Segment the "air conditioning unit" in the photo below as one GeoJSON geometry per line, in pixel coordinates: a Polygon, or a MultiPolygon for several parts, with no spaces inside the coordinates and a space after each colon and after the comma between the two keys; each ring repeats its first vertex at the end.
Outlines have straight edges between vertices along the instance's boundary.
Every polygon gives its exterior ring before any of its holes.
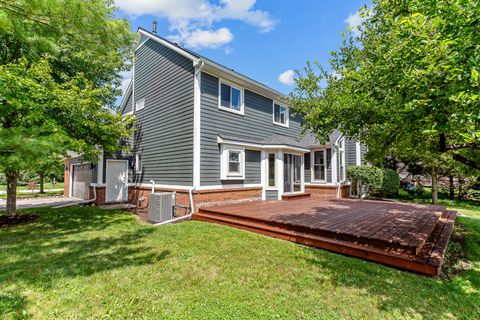
{"type": "Polygon", "coordinates": [[[175,193],[163,192],[161,193],[153,193],[149,195],[148,216],[149,221],[154,223],[158,223],[166,221],[173,219],[175,211],[175,193]]]}

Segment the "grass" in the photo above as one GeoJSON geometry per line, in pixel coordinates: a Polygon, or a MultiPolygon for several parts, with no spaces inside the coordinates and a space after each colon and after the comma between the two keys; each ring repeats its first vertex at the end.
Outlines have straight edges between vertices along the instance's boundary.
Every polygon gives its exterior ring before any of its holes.
{"type": "MultiPolygon", "coordinates": [[[[59,182],[54,186],[50,183],[46,183],[44,184],[44,188],[45,190],[50,189],[62,189],[64,188],[64,184],[63,182],[59,182]]],[[[18,191],[32,191],[25,185],[19,185],[17,188],[18,191]]],[[[6,191],[7,189],[7,185],[0,185],[0,191],[6,191]]],[[[37,182],[35,189],[35,190],[39,190],[40,187],[38,183],[37,182]]]]}
{"type": "MultiPolygon", "coordinates": [[[[50,197],[53,196],[59,196],[63,195],[63,191],[48,191],[50,192],[40,193],[17,193],[17,199],[28,198],[50,197]]],[[[7,194],[0,194],[0,199],[4,199],[3,200],[7,199],[7,194]]]]}
{"type": "Polygon", "coordinates": [[[467,228],[465,245],[472,267],[450,279],[434,279],[401,271],[358,259],[313,249],[288,242],[218,225],[192,221],[155,228],[138,222],[132,215],[118,211],[106,211],[96,208],[31,209],[23,211],[41,216],[38,220],[30,224],[0,229],[0,319],[267,319],[480,319],[480,207],[465,205],[458,208],[466,215],[457,220],[467,228]]]}

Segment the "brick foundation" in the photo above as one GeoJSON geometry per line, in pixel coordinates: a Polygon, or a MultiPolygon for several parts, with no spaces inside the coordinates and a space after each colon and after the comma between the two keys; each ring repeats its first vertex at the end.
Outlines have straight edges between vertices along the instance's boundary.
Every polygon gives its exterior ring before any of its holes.
{"type": "MultiPolygon", "coordinates": [[[[310,193],[312,197],[327,198],[335,198],[337,193],[337,187],[335,186],[319,185],[305,185],[305,191],[306,193],[310,193]]],[[[340,195],[341,198],[348,198],[350,195],[350,186],[348,185],[343,185],[339,188],[341,188],[340,195]]]]}
{"type": "Polygon", "coordinates": [[[70,159],[65,159],[64,164],[65,165],[64,170],[64,188],[63,195],[67,197],[71,194],[69,194],[70,188],[70,159]]]}
{"type": "MultiPolygon", "coordinates": [[[[104,186],[97,186],[95,192],[96,190],[97,199],[96,197],[95,205],[104,205],[105,203],[106,191],[106,187],[104,186]]],[[[94,195],[93,186],[90,186],[90,199],[94,199],[94,195]]]]}

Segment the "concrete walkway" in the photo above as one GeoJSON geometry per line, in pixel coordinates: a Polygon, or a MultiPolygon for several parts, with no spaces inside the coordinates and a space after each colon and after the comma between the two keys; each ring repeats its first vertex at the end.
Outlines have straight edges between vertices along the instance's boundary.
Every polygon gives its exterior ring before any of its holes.
{"type": "MultiPolygon", "coordinates": [[[[17,208],[20,209],[39,207],[46,207],[62,205],[72,203],[76,203],[84,201],[84,200],[79,199],[60,196],[55,197],[43,197],[23,199],[17,199],[17,208]]],[[[0,211],[5,210],[6,204],[6,200],[0,198],[0,211]]]]}

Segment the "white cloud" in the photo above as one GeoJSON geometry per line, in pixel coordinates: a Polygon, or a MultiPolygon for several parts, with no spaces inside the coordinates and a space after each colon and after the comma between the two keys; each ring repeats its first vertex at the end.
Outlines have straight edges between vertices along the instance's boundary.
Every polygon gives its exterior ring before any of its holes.
{"type": "Polygon", "coordinates": [[[215,31],[212,31],[213,24],[225,20],[238,20],[255,27],[261,32],[268,32],[274,29],[277,21],[271,17],[270,13],[254,8],[256,0],[220,0],[216,2],[211,0],[116,0],[115,3],[119,8],[127,14],[133,16],[152,15],[167,19],[169,23],[169,30],[175,34],[168,37],[190,47],[193,43],[195,48],[207,47],[211,48],[213,47],[217,48],[230,42],[234,39],[230,30],[226,28],[221,28],[215,31]],[[196,40],[203,37],[207,41],[204,46],[196,40]],[[222,37],[214,42],[213,36],[222,37]]]}
{"type": "Polygon", "coordinates": [[[289,86],[294,85],[294,75],[295,75],[293,70],[288,70],[279,75],[278,80],[281,83],[289,86]]]}
{"type": "Polygon", "coordinates": [[[360,37],[361,33],[360,29],[359,28],[363,23],[366,19],[366,18],[361,16],[361,13],[362,12],[358,11],[353,14],[350,14],[344,21],[347,25],[351,32],[354,37],[360,37]]]}
{"type": "Polygon", "coordinates": [[[215,31],[211,30],[195,30],[189,34],[184,38],[180,41],[184,42],[187,47],[196,48],[210,48],[214,49],[231,42],[233,39],[233,35],[228,28],[221,28],[215,31]]]}

